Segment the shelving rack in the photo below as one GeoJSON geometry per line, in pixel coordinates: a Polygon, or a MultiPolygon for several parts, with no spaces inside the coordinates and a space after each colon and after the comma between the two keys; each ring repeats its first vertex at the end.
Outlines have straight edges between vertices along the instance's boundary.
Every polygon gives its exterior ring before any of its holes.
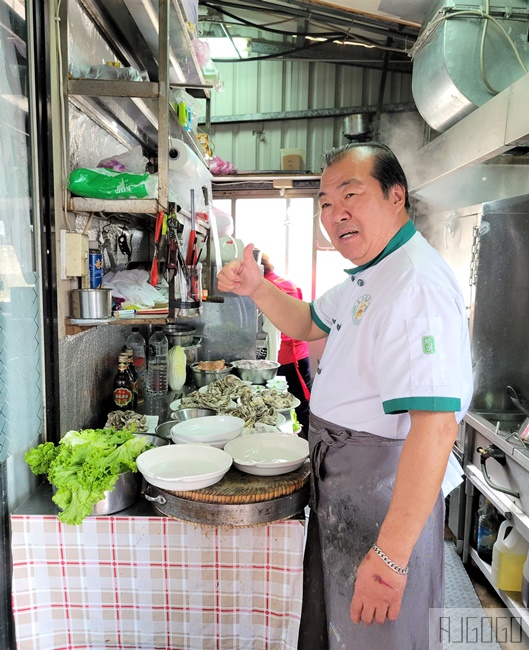
{"type": "Polygon", "coordinates": [[[82,0],[82,5],[103,35],[117,51],[131,52],[136,49],[134,56],[137,67],[150,71],[150,76],[158,79],[150,82],[91,79],[69,79],[67,83],[69,101],[90,115],[94,115],[99,123],[118,139],[123,133],[149,151],[158,155],[158,201],[146,200],[119,201],[119,209],[117,202],[86,199],[78,202],[77,197],[71,197],[68,207],[74,211],[140,213],[155,215],[158,209],[168,209],[168,157],[169,137],[177,137],[186,142],[206,165],[202,150],[195,136],[180,126],[176,115],[170,104],[169,90],[182,87],[195,96],[210,99],[210,85],[205,82],[190,39],[181,0],[160,0],[154,5],[148,0],[125,0],[115,3],[107,3],[102,0],[82,0]]]}
{"type": "Polygon", "coordinates": [[[498,589],[493,580],[491,566],[478,555],[477,551],[471,544],[471,529],[473,521],[473,509],[472,505],[476,496],[475,489],[486,498],[502,516],[509,520],[515,528],[529,542],[529,518],[522,509],[520,500],[493,489],[486,483],[481,470],[469,457],[470,452],[478,443],[473,441],[469,446],[468,441],[473,440],[470,432],[475,431],[499,449],[505,453],[507,458],[514,459],[519,466],[526,472],[529,467],[529,459],[524,449],[515,447],[507,441],[507,435],[477,413],[469,412],[465,417],[467,447],[465,469],[467,502],[466,507],[463,553],[463,561],[467,562],[470,557],[483,575],[511,613],[519,623],[525,634],[529,636],[529,612],[522,604],[520,592],[509,592],[498,589]]]}
{"type": "MultiPolygon", "coordinates": [[[[182,139],[207,167],[202,149],[194,133],[183,129],[171,104],[170,90],[181,87],[194,96],[205,99],[209,113],[210,85],[206,83],[196,56],[186,24],[185,12],[181,0],[122,0],[110,3],[105,0],[78,0],[81,6],[124,65],[147,71],[151,81],[134,81],[91,79],[66,79],[67,101],[89,116],[118,140],[129,145],[140,144],[146,152],[158,157],[158,199],[135,199],[107,200],[68,196],[67,210],[78,213],[129,214],[155,216],[159,210],[168,210],[169,138],[182,139]]],[[[62,42],[67,43],[65,15],[62,19],[62,42]]],[[[73,332],[73,326],[67,319],[66,332],[73,332]]],[[[115,319],[115,323],[123,323],[123,319],[115,319]]],[[[63,77],[67,78],[67,70],[63,70],[63,77]]],[[[64,145],[69,150],[68,138],[64,145]]],[[[81,325],[75,324],[76,331],[81,325]]]]}

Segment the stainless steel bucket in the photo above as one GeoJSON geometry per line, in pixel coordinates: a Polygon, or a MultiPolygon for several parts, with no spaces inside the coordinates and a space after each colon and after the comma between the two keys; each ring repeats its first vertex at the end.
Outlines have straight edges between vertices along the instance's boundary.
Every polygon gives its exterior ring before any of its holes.
{"type": "Polygon", "coordinates": [[[131,471],[120,474],[113,490],[105,491],[105,498],[95,504],[90,516],[97,516],[108,515],[122,510],[129,507],[138,501],[141,495],[142,479],[142,475],[139,471],[135,473],[131,471]]]}
{"type": "Polygon", "coordinates": [[[82,319],[99,319],[110,318],[112,315],[112,300],[111,289],[76,289],[71,291],[72,307],[72,317],[82,319]]]}

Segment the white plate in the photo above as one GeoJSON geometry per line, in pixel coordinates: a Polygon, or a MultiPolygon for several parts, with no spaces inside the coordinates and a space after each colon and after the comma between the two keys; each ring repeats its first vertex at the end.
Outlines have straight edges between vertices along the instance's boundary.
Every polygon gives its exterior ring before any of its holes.
{"type": "Polygon", "coordinates": [[[161,489],[173,491],[183,491],[200,489],[214,484],[221,480],[232,464],[232,457],[222,450],[208,445],[194,443],[196,444],[180,444],[157,448],[146,451],[139,455],[136,461],[139,470],[145,478],[147,482],[161,489]]]}
{"type": "Polygon", "coordinates": [[[178,436],[181,442],[182,438],[188,442],[199,442],[204,443],[219,442],[223,441],[224,443],[240,435],[244,427],[244,420],[240,418],[228,415],[214,415],[216,416],[200,417],[176,423],[171,430],[171,437],[178,436]]]}
{"type": "Polygon", "coordinates": [[[154,434],[157,424],[158,426],[159,416],[147,415],[146,417],[147,421],[147,425],[148,429],[147,429],[146,433],[150,433],[154,434]]]}
{"type": "Polygon", "coordinates": [[[290,407],[283,408],[279,409],[276,409],[281,413],[289,413],[291,409],[294,409],[298,407],[301,403],[299,399],[293,396],[292,396],[294,401],[290,407]]]}
{"type": "Polygon", "coordinates": [[[309,449],[308,442],[302,438],[288,433],[257,433],[252,435],[240,437],[227,443],[223,449],[232,456],[235,467],[244,472],[255,475],[266,476],[279,475],[293,471],[301,466],[309,456],[309,449]]]}
{"type": "Polygon", "coordinates": [[[181,399],[176,399],[176,400],[170,403],[169,408],[173,411],[179,410],[180,409],[181,399]]]}

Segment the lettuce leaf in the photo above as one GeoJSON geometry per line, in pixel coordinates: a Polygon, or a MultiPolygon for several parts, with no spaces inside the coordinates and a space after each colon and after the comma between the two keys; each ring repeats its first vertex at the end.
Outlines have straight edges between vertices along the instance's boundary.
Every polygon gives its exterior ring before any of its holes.
{"type": "Polygon", "coordinates": [[[61,522],[71,525],[79,524],[92,512],[94,505],[104,497],[107,490],[112,490],[121,473],[129,471],[137,472],[136,458],[144,451],[151,447],[146,438],[134,436],[135,427],[118,431],[112,428],[69,431],[56,446],[52,443],[44,443],[26,453],[25,459],[34,474],[46,474],[50,483],[56,487],[56,492],[52,498],[61,511],[58,516],[61,522]]]}

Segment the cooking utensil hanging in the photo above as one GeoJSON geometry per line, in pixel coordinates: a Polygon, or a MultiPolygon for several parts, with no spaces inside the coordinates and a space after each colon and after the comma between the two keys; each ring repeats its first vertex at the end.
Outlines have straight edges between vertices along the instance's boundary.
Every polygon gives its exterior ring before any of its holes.
{"type": "Polygon", "coordinates": [[[194,189],[190,189],[191,223],[191,232],[190,230],[188,245],[186,257],[186,263],[188,266],[192,266],[196,264],[197,260],[196,255],[196,225],[195,202],[195,196],[194,189]]]}
{"type": "Polygon", "coordinates": [[[163,210],[160,210],[157,215],[155,228],[154,245],[154,253],[149,282],[153,286],[157,286],[159,277],[158,272],[158,266],[159,244],[160,239],[162,231],[162,227],[164,220],[165,216],[163,210]]]}

